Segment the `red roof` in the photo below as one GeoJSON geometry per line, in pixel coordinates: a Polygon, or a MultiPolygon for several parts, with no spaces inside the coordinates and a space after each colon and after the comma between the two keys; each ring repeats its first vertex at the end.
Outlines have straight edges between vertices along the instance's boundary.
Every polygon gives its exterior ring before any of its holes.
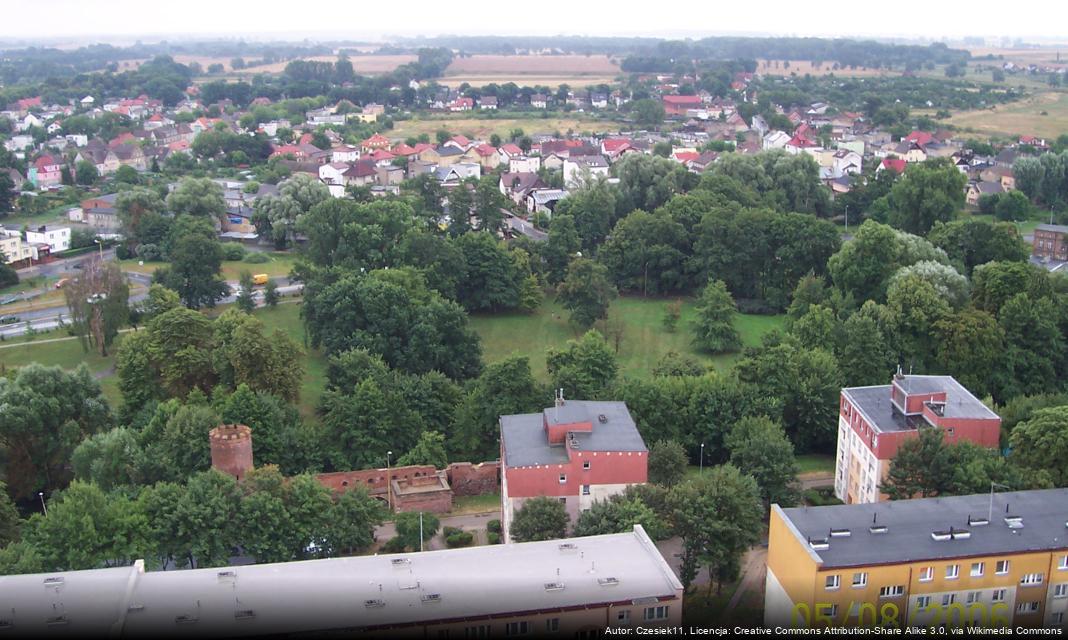
{"type": "Polygon", "coordinates": [[[411,147],[404,143],[400,143],[392,149],[392,154],[395,156],[408,156],[417,153],[415,148],[411,147]]]}
{"type": "Polygon", "coordinates": [[[462,146],[468,146],[471,142],[469,139],[462,135],[456,135],[450,140],[462,146]]]}
{"type": "Polygon", "coordinates": [[[35,161],[34,165],[37,169],[42,170],[49,166],[53,166],[58,164],[55,160],[51,155],[45,155],[40,157],[35,161]]]}
{"type": "Polygon", "coordinates": [[[697,160],[700,156],[699,152],[693,151],[684,151],[680,152],[676,152],[673,157],[678,161],[684,163],[690,161],[697,160]]]}
{"type": "Polygon", "coordinates": [[[608,138],[603,141],[603,147],[605,151],[610,153],[621,149],[625,147],[629,147],[631,143],[630,139],[622,138],[615,138],[617,139],[608,138]]]}
{"type": "Polygon", "coordinates": [[[505,143],[500,149],[507,154],[512,156],[517,155],[522,155],[522,150],[518,146],[513,143],[505,143]]]}
{"type": "Polygon", "coordinates": [[[38,107],[42,106],[42,100],[41,96],[35,96],[37,97],[26,98],[18,100],[17,104],[20,110],[26,110],[32,107],[38,107]]]}
{"type": "Polygon", "coordinates": [[[376,162],[382,161],[386,161],[394,159],[396,157],[391,153],[384,149],[379,149],[374,151],[371,155],[371,159],[376,162]]]}
{"type": "Polygon", "coordinates": [[[361,161],[353,165],[353,167],[343,173],[343,175],[353,177],[369,177],[375,175],[375,166],[373,162],[361,161]]]}
{"type": "Polygon", "coordinates": [[[924,131],[914,130],[909,135],[904,138],[905,141],[916,142],[916,143],[924,146],[930,144],[934,139],[933,134],[924,131]]]}
{"type": "Polygon", "coordinates": [[[663,102],[673,105],[697,105],[701,104],[701,99],[699,96],[691,95],[665,95],[663,98],[663,102]]]}
{"type": "Polygon", "coordinates": [[[880,165],[884,168],[895,171],[897,173],[901,174],[905,172],[906,163],[904,159],[896,158],[885,158],[880,165]]]}
{"type": "Polygon", "coordinates": [[[369,147],[388,147],[390,143],[389,139],[380,134],[376,133],[367,139],[363,141],[362,146],[369,147]]]}
{"type": "Polygon", "coordinates": [[[433,150],[434,148],[432,144],[426,143],[418,143],[413,148],[415,153],[421,153],[426,150],[433,150]]]}
{"type": "Polygon", "coordinates": [[[490,156],[496,152],[496,150],[493,146],[486,143],[482,143],[475,148],[476,153],[481,156],[486,157],[490,156]]]}
{"type": "Polygon", "coordinates": [[[795,135],[785,145],[803,148],[815,147],[819,145],[814,142],[802,136],[795,135]]]}
{"type": "Polygon", "coordinates": [[[312,133],[305,133],[298,139],[298,144],[302,145],[307,144],[312,144],[314,137],[312,133]]]}

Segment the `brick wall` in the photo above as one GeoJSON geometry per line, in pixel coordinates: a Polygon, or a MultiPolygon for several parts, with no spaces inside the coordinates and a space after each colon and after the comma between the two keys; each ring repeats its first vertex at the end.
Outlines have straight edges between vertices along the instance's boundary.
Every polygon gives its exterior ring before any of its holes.
{"type": "Polygon", "coordinates": [[[499,462],[485,462],[474,465],[469,462],[460,462],[448,465],[446,472],[450,486],[454,495],[463,496],[481,495],[498,493],[500,489],[499,482],[499,462]]]}
{"type": "Polygon", "coordinates": [[[222,425],[210,431],[209,436],[212,467],[239,480],[243,479],[246,473],[253,468],[253,451],[250,428],[244,425],[233,424],[222,425]]]}
{"type": "Polygon", "coordinates": [[[429,465],[414,465],[405,467],[399,467],[388,469],[372,469],[318,474],[316,477],[319,482],[336,493],[347,490],[356,486],[363,486],[371,495],[387,494],[387,477],[396,480],[410,480],[414,478],[434,476],[436,471],[434,467],[429,465]]]}

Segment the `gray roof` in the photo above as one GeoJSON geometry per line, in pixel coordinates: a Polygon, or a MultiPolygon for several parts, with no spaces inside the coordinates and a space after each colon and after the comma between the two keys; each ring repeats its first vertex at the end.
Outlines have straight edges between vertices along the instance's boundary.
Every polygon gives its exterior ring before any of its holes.
{"type": "MultiPolygon", "coordinates": [[[[841,391],[862,413],[874,429],[880,432],[890,432],[916,429],[928,423],[920,415],[906,416],[896,409],[891,402],[891,385],[874,386],[845,388],[841,391]]],[[[991,410],[951,376],[905,375],[901,385],[911,394],[924,394],[945,391],[947,398],[942,417],[953,418],[998,419],[998,415],[991,410]]]]}
{"type": "Polygon", "coordinates": [[[437,149],[437,153],[441,156],[449,157],[450,156],[462,155],[466,152],[452,145],[446,145],[448,146],[443,146],[437,149]]]}
{"type": "Polygon", "coordinates": [[[545,464],[562,464],[568,462],[568,453],[564,444],[549,445],[544,424],[568,424],[580,422],[590,422],[593,429],[589,432],[574,432],[574,448],[578,451],[618,451],[645,452],[647,449],[625,403],[618,401],[589,401],[567,400],[563,406],[547,408],[541,413],[500,416],[501,437],[505,455],[504,465],[512,467],[529,466],[545,464]]]}
{"type": "Polygon", "coordinates": [[[993,496],[992,517],[987,525],[976,524],[974,520],[987,518],[991,510],[990,494],[892,501],[866,504],[781,509],[774,506],[792,526],[804,547],[815,555],[824,568],[925,561],[974,556],[986,556],[1068,549],[1068,488],[998,493],[993,496]],[[934,540],[932,532],[949,531],[951,526],[955,532],[967,531],[971,535],[947,540],[934,540]],[[1004,519],[1006,515],[1022,517],[1023,527],[1011,529],[1004,519]],[[812,550],[808,539],[827,539],[829,545],[826,549],[812,550]],[[830,529],[851,531],[849,537],[829,536],[830,529]],[[872,522],[888,527],[885,533],[871,533],[872,522]]]}
{"type": "Polygon", "coordinates": [[[1042,224],[1036,225],[1036,230],[1049,231],[1061,233],[1068,233],[1068,226],[1062,225],[1042,224]]]}
{"type": "Polygon", "coordinates": [[[331,629],[361,629],[542,610],[680,595],[682,586],[640,525],[631,532],[566,540],[575,548],[561,549],[559,540],[435,551],[203,569],[143,572],[143,562],[128,567],[59,573],[0,576],[0,598],[18,636],[56,632],[46,621],[60,614],[68,621],[61,630],[75,636],[140,636],[181,635],[220,636],[277,635],[331,629]],[[546,583],[562,583],[563,589],[546,589],[546,583]],[[602,585],[602,581],[614,577],[618,582],[602,585]]]}

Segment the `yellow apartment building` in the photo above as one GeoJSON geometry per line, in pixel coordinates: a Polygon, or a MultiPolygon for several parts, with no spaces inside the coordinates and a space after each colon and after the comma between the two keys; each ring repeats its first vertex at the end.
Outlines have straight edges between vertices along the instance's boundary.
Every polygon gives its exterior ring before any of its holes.
{"type": "Polygon", "coordinates": [[[765,623],[769,626],[796,627],[833,626],[955,626],[1068,628],[1068,488],[821,507],[771,508],[765,602],[765,623]]]}

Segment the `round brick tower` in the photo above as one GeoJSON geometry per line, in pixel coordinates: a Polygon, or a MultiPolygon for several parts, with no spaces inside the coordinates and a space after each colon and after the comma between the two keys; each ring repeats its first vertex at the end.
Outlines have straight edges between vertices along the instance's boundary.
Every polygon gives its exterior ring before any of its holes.
{"type": "Polygon", "coordinates": [[[222,472],[233,476],[240,481],[253,467],[253,454],[251,429],[247,426],[239,424],[224,424],[210,430],[210,440],[212,467],[222,472]]]}

